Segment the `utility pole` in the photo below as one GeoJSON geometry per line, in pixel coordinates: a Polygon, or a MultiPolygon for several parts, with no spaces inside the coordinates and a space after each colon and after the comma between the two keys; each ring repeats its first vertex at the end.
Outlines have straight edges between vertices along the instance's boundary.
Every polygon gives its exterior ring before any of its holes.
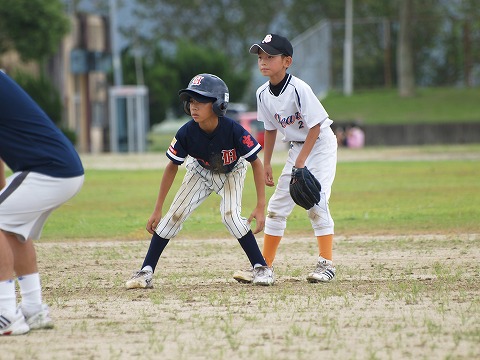
{"type": "Polygon", "coordinates": [[[112,51],[112,56],[114,76],[114,85],[119,86],[123,85],[123,79],[121,63],[121,59],[118,47],[118,34],[116,17],[117,15],[116,0],[109,0],[110,24],[110,35],[112,51]]]}
{"type": "Polygon", "coordinates": [[[353,0],[345,0],[345,29],[344,52],[344,95],[350,96],[353,91],[353,0]]]}

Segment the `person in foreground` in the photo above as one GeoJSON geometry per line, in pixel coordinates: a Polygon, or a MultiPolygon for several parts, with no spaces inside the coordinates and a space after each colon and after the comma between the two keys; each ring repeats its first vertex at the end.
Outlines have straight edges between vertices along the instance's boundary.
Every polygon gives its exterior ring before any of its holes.
{"type": "Polygon", "coordinates": [[[81,189],[84,179],[84,170],[80,159],[72,144],[45,113],[18,84],[0,70],[0,265],[0,335],[19,335],[27,333],[31,329],[46,329],[54,327],[48,307],[42,300],[42,293],[39,273],[33,240],[39,239],[44,225],[50,213],[71,198],[81,189]],[[17,305],[15,282],[15,275],[18,281],[22,301],[17,305]],[[5,179],[5,164],[11,169],[12,175],[5,179]]]}
{"type": "MultiPolygon", "coordinates": [[[[329,200],[336,171],[337,153],[337,140],[330,126],[333,122],[308,84],[286,72],[292,63],[293,48],[288,39],[276,34],[268,34],[262,41],[251,46],[249,52],[258,56],[258,67],[262,75],[268,77],[269,81],[260,86],[256,92],[258,120],[264,123],[265,133],[264,156],[265,184],[271,188],[274,184],[271,160],[278,130],[283,136],[283,141],[291,143],[287,161],[280,175],[275,191],[268,204],[264,235],[263,254],[269,268],[273,271],[273,264],[278,246],[286,228],[287,219],[295,205],[288,189],[293,174],[297,169],[308,168],[321,185],[320,201],[306,212],[311,222],[318,244],[319,254],[314,271],[307,275],[308,282],[328,282],[334,279],[336,271],[332,259],[334,224],[329,208],[329,200]]],[[[237,281],[247,283],[252,281],[252,270],[234,272],[234,277],[237,281]]]]}
{"type": "Polygon", "coordinates": [[[259,285],[269,285],[273,282],[272,273],[261,253],[254,235],[263,230],[265,221],[265,191],[263,177],[263,165],[257,155],[261,147],[250,133],[233,120],[224,116],[227,109],[229,97],[228,89],[223,80],[213,74],[199,74],[190,81],[187,88],[179,91],[179,95],[184,107],[184,111],[193,118],[178,130],[166,154],[170,161],[166,166],[154,210],[145,227],[152,236],[149,248],[141,267],[126,283],[126,289],[153,288],[152,277],[159,259],[169,240],[177,235],[188,216],[214,191],[221,196],[220,211],[223,223],[234,237],[238,239],[252,266],[252,282],[259,285]],[[252,167],[257,196],[257,205],[248,219],[241,216],[242,195],[247,169],[247,161],[252,167]],[[165,199],[171,187],[180,165],[186,162],[186,175],[167,213],[162,218],[162,210],[165,199]],[[256,228],[254,232],[250,229],[250,222],[256,218],[256,228]]]}

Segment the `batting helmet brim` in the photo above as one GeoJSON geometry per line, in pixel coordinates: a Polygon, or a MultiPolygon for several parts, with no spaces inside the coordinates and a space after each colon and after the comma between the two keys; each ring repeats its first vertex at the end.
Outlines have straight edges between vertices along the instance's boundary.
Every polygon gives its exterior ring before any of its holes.
{"type": "Polygon", "coordinates": [[[213,102],[217,99],[214,97],[208,96],[199,91],[200,92],[196,92],[188,89],[183,89],[179,91],[179,96],[181,101],[189,101],[191,97],[192,98],[197,101],[201,103],[204,103],[213,102]]]}

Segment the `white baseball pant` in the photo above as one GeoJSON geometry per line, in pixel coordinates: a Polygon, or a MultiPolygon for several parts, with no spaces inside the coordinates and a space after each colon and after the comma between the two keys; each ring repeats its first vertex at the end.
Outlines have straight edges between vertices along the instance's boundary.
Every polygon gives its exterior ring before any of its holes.
{"type": "Polygon", "coordinates": [[[84,176],[68,178],[61,178],[53,177],[34,172],[16,172],[6,179],[7,183],[6,187],[0,191],[0,229],[16,234],[19,241],[25,241],[29,239],[35,240],[40,238],[42,230],[47,219],[51,212],[60,206],[79,192],[83,184],[84,176]]]}
{"type": "Polygon", "coordinates": [[[246,218],[241,216],[242,197],[247,168],[247,161],[241,157],[231,172],[223,174],[221,173],[215,173],[202,167],[195,158],[188,157],[186,161],[186,166],[187,172],[177,193],[168,211],[157,226],[155,232],[161,237],[165,239],[170,239],[176,236],[181,229],[184,222],[193,211],[214,191],[221,196],[220,211],[223,223],[231,234],[238,240],[248,233],[250,226],[246,218]]]}
{"type": "MultiPolygon", "coordinates": [[[[331,188],[335,177],[337,158],[337,142],[336,137],[330,127],[324,129],[322,128],[319,136],[309,156],[306,161],[305,165],[319,181],[321,185],[321,198],[319,204],[307,211],[315,236],[329,235],[334,233],[334,222],[329,209],[329,200],[331,193],[331,188]]],[[[266,221],[265,226],[265,233],[274,236],[283,236],[286,227],[287,219],[296,204],[294,202],[289,193],[289,186],[292,168],[304,143],[292,142],[288,154],[287,161],[277,182],[277,186],[274,193],[270,199],[268,204],[266,221]]]]}

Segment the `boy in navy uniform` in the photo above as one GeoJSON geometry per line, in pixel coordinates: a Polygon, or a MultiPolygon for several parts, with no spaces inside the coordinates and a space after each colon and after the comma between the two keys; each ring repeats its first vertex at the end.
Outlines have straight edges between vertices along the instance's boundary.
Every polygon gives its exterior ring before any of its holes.
{"type": "Polygon", "coordinates": [[[71,198],[81,189],[84,178],[84,170],[80,159],[72,144],[45,113],[22,88],[4,73],[0,71],[0,262],[0,335],[18,335],[26,333],[31,329],[41,329],[54,327],[49,314],[48,306],[42,302],[41,286],[33,240],[39,239],[44,225],[50,213],[71,198]],[[22,301],[17,307],[15,290],[14,273],[18,280],[22,301]],[[12,170],[13,174],[6,179],[4,163],[12,170]]]}
{"type": "Polygon", "coordinates": [[[220,212],[224,224],[228,230],[240,243],[252,266],[254,283],[261,285],[269,285],[273,283],[272,272],[266,264],[253,234],[262,231],[265,223],[265,193],[263,177],[263,165],[257,155],[261,147],[251,134],[233,120],[225,117],[229,99],[228,89],[223,80],[213,74],[199,74],[192,79],[187,88],[179,91],[180,98],[183,102],[184,111],[193,118],[180,128],[174,138],[166,154],[170,161],[165,168],[154,210],[147,223],[146,229],[152,236],[151,243],[141,268],[126,283],[126,289],[153,287],[152,276],[159,259],[169,240],[177,235],[188,216],[214,191],[221,196],[220,212]],[[257,196],[257,204],[248,219],[241,216],[242,195],[248,162],[252,165],[257,196]],[[162,217],[164,201],[177,173],[178,166],[186,162],[187,173],[167,213],[162,217]],[[250,222],[256,218],[256,229],[252,232],[250,222]]]}

